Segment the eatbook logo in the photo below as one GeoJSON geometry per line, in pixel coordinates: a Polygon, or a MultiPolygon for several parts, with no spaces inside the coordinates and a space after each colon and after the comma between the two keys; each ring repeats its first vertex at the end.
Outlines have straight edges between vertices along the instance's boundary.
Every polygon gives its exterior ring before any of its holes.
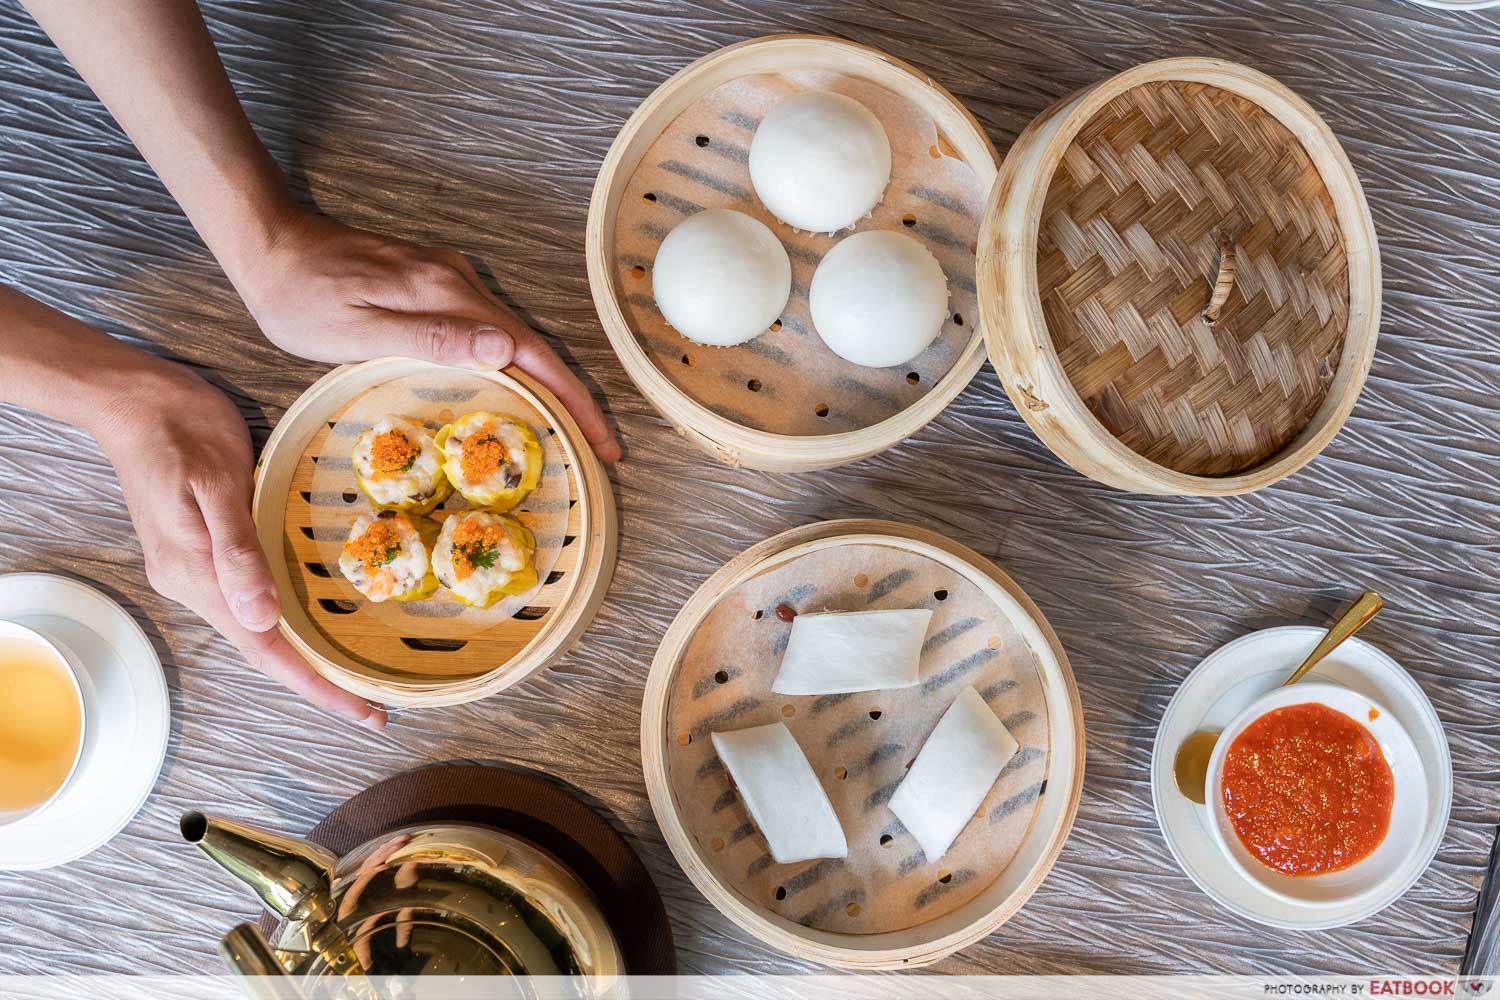
{"type": "Polygon", "coordinates": [[[1389,979],[1372,979],[1369,983],[1368,994],[1372,996],[1416,997],[1451,997],[1463,995],[1474,996],[1488,991],[1489,984],[1487,980],[1422,979],[1393,978],[1389,979]],[[1482,985],[1483,989],[1478,992],[1473,991],[1473,985],[1482,985]]]}
{"type": "Polygon", "coordinates": [[[1469,996],[1481,996],[1490,993],[1493,985],[1493,981],[1482,979],[1471,979],[1462,981],[1463,993],[1469,996]]]}

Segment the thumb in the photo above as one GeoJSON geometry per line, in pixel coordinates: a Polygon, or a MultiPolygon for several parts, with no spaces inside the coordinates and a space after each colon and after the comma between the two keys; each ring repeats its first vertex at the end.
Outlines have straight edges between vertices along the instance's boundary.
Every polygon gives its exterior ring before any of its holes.
{"type": "Polygon", "coordinates": [[[369,329],[364,338],[368,356],[393,355],[412,357],[447,365],[480,369],[501,369],[513,362],[515,343],[511,335],[490,323],[448,316],[398,313],[385,313],[369,329]]]}
{"type": "Polygon", "coordinates": [[[333,684],[315,672],[280,634],[272,632],[249,636],[231,636],[253,666],[318,707],[370,729],[383,729],[388,721],[385,709],[333,684]]]}
{"type": "Polygon", "coordinates": [[[239,624],[251,632],[263,632],[275,626],[280,610],[276,587],[249,513],[248,486],[240,488],[230,486],[197,490],[200,509],[211,538],[214,569],[224,601],[239,624]]]}

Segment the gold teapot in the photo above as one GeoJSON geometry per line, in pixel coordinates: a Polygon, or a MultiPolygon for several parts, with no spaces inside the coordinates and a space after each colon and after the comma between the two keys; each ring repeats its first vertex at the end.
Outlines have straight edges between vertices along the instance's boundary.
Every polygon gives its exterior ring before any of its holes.
{"type": "Polygon", "coordinates": [[[368,997],[379,993],[368,985],[374,977],[443,976],[576,976],[584,995],[610,994],[626,971],[618,944],[595,898],[575,874],[543,849],[511,834],[474,824],[442,823],[406,827],[364,844],[340,859],[316,844],[239,825],[192,811],[181,816],[181,834],[251,888],[280,922],[269,939],[252,923],[241,924],[224,937],[219,950],[233,971],[250,976],[297,976],[305,982],[345,976],[343,986],[368,997]]]}

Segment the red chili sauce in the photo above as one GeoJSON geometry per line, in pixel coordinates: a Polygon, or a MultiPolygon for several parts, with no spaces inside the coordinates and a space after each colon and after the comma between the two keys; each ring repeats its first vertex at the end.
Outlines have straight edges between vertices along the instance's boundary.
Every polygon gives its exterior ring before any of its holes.
{"type": "Polygon", "coordinates": [[[1266,866],[1289,876],[1307,876],[1344,870],[1371,854],[1387,835],[1392,811],[1394,782],[1391,770],[1368,728],[1344,714],[1315,702],[1277,708],[1256,719],[1237,736],[1224,756],[1222,792],[1226,812],[1243,846],[1266,866]]]}

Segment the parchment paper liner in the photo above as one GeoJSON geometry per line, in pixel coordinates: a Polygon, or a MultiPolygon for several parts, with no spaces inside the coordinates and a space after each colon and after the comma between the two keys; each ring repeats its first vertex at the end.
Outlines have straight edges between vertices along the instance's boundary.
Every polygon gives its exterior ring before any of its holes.
{"type": "Polygon", "coordinates": [[[758,430],[791,435],[823,435],[864,428],[897,414],[919,399],[961,358],[978,320],[974,251],[986,193],[968,164],[943,152],[935,123],[907,100],[875,84],[825,70],[741,77],[710,91],[678,117],[648,149],[622,196],[613,237],[614,276],[624,316],[659,369],[689,396],[725,418],[758,430]],[[828,89],[858,99],[882,121],[892,146],[892,180],[872,216],[835,235],[800,232],[776,220],[755,197],[748,173],[748,145],[761,118],[779,100],[805,89],[828,89]],[[792,296],[778,328],[736,348],[704,347],[678,335],[659,314],[651,292],[650,270],[661,241],[677,223],[700,210],[717,207],[737,209],[765,222],[787,247],[793,270],[792,296]],[[950,316],[937,340],[911,363],[897,368],[869,369],[846,362],[828,349],[812,329],[806,294],[817,263],[844,235],[872,229],[898,230],[919,239],[939,260],[948,279],[950,316]]]}
{"type": "MultiPolygon", "coordinates": [[[[440,376],[426,375],[401,378],[379,385],[353,400],[340,415],[316,453],[310,505],[314,538],[325,569],[338,584],[342,598],[359,606],[358,613],[368,615],[392,627],[428,637],[467,638],[515,615],[532,601],[557,562],[566,532],[570,495],[563,453],[550,428],[537,422],[533,409],[512,391],[482,376],[448,371],[440,376]],[[375,509],[356,484],[350,455],[357,437],[386,414],[400,414],[434,430],[458,417],[480,409],[514,417],[528,424],[543,446],[544,470],[538,485],[511,514],[535,533],[538,587],[484,609],[464,606],[442,587],[428,600],[408,603],[367,601],[342,575],[337,560],[351,524],[361,514],[375,509]]],[[[456,492],[428,517],[412,518],[431,546],[442,520],[451,512],[469,507],[456,492]]]]}
{"type": "Polygon", "coordinates": [[[876,544],[852,542],[795,558],[728,591],[700,624],[674,674],[668,708],[668,773],[684,824],[721,880],[759,906],[821,931],[875,933],[904,929],[950,913],[980,893],[1010,864],[1035,815],[1047,765],[1049,723],[1035,659],[1003,612],[964,574],[921,553],[876,544]],[[774,695],[770,689],[790,627],[774,614],[781,602],[801,611],[930,607],[935,611],[920,666],[921,685],[911,689],[818,697],[774,695]],[[973,819],[938,863],[929,862],[885,804],[933,727],[964,685],[975,685],[1021,745],[973,819]],[[778,721],[787,722],[830,797],[850,845],[848,859],[775,865],[714,751],[708,734],[778,721]]]}

